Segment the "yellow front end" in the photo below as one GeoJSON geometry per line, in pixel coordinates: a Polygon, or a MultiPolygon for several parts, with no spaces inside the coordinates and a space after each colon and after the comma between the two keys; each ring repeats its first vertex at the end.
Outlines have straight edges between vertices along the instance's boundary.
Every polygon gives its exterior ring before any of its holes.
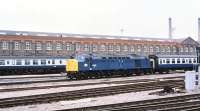
{"type": "Polygon", "coordinates": [[[71,73],[75,72],[78,72],[78,61],[74,59],[68,59],[66,63],[66,72],[73,72],[71,73]]]}

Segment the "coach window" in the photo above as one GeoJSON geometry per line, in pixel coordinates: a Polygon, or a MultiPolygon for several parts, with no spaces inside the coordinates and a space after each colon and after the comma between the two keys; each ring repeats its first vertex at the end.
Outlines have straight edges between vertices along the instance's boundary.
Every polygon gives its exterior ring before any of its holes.
{"type": "Polygon", "coordinates": [[[2,41],[2,50],[8,50],[9,49],[8,45],[9,47],[8,41],[2,41]]]}
{"type": "Polygon", "coordinates": [[[22,65],[22,61],[20,60],[16,60],[16,65],[22,65]]]}
{"type": "Polygon", "coordinates": [[[180,63],[180,59],[178,57],[177,62],[178,63],[180,63]]]}
{"type": "Polygon", "coordinates": [[[162,59],[158,60],[160,61],[160,64],[162,64],[162,59]]]}
{"type": "Polygon", "coordinates": [[[41,65],[46,65],[46,60],[41,60],[41,65]]]}
{"type": "Polygon", "coordinates": [[[36,42],[36,50],[42,50],[42,43],[40,42],[36,42]]]}
{"type": "Polygon", "coordinates": [[[38,60],[33,60],[33,65],[38,65],[38,60]]]}
{"type": "Polygon", "coordinates": [[[48,60],[48,64],[51,64],[50,60],[48,60]]]}
{"type": "Polygon", "coordinates": [[[175,64],[175,59],[172,59],[172,64],[175,64]]]}
{"type": "Polygon", "coordinates": [[[53,58],[52,63],[53,64],[55,64],[55,60],[53,58]]]}
{"type": "Polygon", "coordinates": [[[193,62],[194,63],[196,63],[196,59],[194,57],[193,62]]]}
{"type": "Polygon", "coordinates": [[[62,64],[62,60],[60,60],[59,63],[62,64]]]}
{"type": "Polygon", "coordinates": [[[182,59],[182,63],[185,63],[185,59],[182,59]]]}
{"type": "Polygon", "coordinates": [[[192,61],[193,60],[189,59],[189,63],[192,63],[192,61]]]}
{"type": "Polygon", "coordinates": [[[163,59],[163,63],[166,63],[165,59],[163,59]]]}
{"type": "Polygon", "coordinates": [[[170,64],[168,63],[170,63],[170,59],[166,59],[166,63],[170,64]]]}
{"type": "Polygon", "coordinates": [[[30,60],[25,60],[25,65],[30,65],[30,60]]]}
{"type": "Polygon", "coordinates": [[[5,65],[5,60],[0,60],[0,65],[5,65]]]}
{"type": "Polygon", "coordinates": [[[7,64],[10,64],[9,60],[8,62],[7,60],[7,64]]]}

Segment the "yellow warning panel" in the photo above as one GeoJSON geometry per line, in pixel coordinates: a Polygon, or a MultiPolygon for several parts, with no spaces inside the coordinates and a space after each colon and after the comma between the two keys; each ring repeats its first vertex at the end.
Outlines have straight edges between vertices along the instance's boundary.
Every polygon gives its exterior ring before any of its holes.
{"type": "Polygon", "coordinates": [[[78,61],[75,59],[68,59],[66,63],[66,72],[75,71],[77,72],[78,70],[78,61]]]}

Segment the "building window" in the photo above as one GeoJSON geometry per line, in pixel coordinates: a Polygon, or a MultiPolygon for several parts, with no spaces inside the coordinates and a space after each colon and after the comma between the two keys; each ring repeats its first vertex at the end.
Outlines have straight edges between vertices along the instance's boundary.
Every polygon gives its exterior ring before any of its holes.
{"type": "Polygon", "coordinates": [[[185,52],[188,52],[188,47],[185,47],[185,52]]]}
{"type": "Polygon", "coordinates": [[[2,50],[8,50],[9,49],[9,45],[8,41],[2,41],[2,50]]]}
{"type": "Polygon", "coordinates": [[[150,52],[153,52],[153,46],[150,46],[150,52]]]}
{"type": "Polygon", "coordinates": [[[165,53],[163,52],[165,52],[165,47],[162,47],[161,52],[165,53]]]}
{"type": "Polygon", "coordinates": [[[157,53],[161,51],[160,50],[159,46],[156,46],[156,51],[157,53]]]}
{"type": "Polygon", "coordinates": [[[113,51],[113,46],[114,45],[110,44],[108,46],[108,51],[112,51],[111,52],[113,51]]]}
{"type": "Polygon", "coordinates": [[[81,47],[80,43],[75,43],[75,45],[76,51],[80,51],[81,47]]]}
{"type": "Polygon", "coordinates": [[[170,47],[167,47],[166,50],[168,52],[170,52],[170,47]]]}
{"type": "Polygon", "coordinates": [[[100,47],[100,51],[106,51],[106,47],[105,44],[102,44],[100,47]]]}
{"type": "Polygon", "coordinates": [[[46,45],[46,50],[52,50],[52,43],[51,42],[47,42],[46,45]]]}
{"type": "Polygon", "coordinates": [[[176,50],[176,47],[173,47],[173,51],[175,54],[176,50]]]}
{"type": "Polygon", "coordinates": [[[134,46],[131,46],[130,51],[132,52],[136,51],[134,49],[134,46]]]}
{"type": "Polygon", "coordinates": [[[193,52],[193,47],[190,47],[190,52],[193,52]]]}
{"type": "Polygon", "coordinates": [[[116,52],[120,52],[120,45],[116,45],[116,52]]]}
{"type": "Polygon", "coordinates": [[[66,49],[67,51],[71,51],[72,49],[72,43],[66,43],[66,49]]]}
{"type": "Polygon", "coordinates": [[[92,51],[94,52],[98,51],[98,45],[94,44],[92,44],[92,51]]]}
{"type": "Polygon", "coordinates": [[[123,46],[123,51],[126,52],[128,51],[128,46],[126,45],[123,46]]]}
{"type": "Polygon", "coordinates": [[[26,41],[25,44],[25,50],[31,50],[31,42],[26,41]]]}
{"type": "Polygon", "coordinates": [[[89,51],[89,45],[88,44],[84,44],[83,49],[85,51],[89,51]]]}
{"type": "Polygon", "coordinates": [[[56,43],[56,50],[62,50],[62,43],[58,43],[60,42],[56,43]]]}
{"type": "Polygon", "coordinates": [[[180,50],[180,52],[183,52],[183,47],[181,47],[180,50]]]}
{"type": "Polygon", "coordinates": [[[36,42],[36,50],[42,50],[42,43],[40,42],[36,42]]]}
{"type": "Polygon", "coordinates": [[[20,43],[16,41],[14,43],[14,50],[20,50],[20,43]]]}
{"type": "Polygon", "coordinates": [[[144,46],[144,52],[148,52],[148,47],[146,46],[144,46]]]}
{"type": "Polygon", "coordinates": [[[140,52],[141,52],[141,46],[139,44],[137,47],[137,51],[140,52]]]}

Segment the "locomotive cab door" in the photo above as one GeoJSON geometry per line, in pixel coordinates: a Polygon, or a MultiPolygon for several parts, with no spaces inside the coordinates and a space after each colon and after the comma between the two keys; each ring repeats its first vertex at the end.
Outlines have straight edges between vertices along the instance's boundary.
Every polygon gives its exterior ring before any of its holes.
{"type": "Polygon", "coordinates": [[[157,62],[157,56],[153,55],[149,55],[149,57],[150,65],[154,72],[156,70],[157,62]]]}

